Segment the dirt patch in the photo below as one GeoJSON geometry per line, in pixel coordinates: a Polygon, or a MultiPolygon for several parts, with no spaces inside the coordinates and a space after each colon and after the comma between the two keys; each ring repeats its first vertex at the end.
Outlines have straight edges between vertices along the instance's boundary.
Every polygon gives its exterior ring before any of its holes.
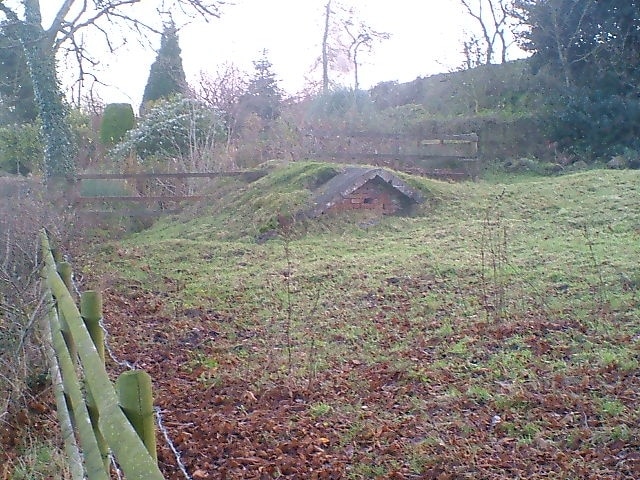
{"type": "MultiPolygon", "coordinates": [[[[308,478],[486,479],[539,478],[630,479],[640,476],[639,440],[601,436],[603,422],[584,401],[585,391],[606,388],[610,393],[622,389],[634,397],[640,382],[636,373],[619,374],[582,367],[567,375],[545,378],[544,372],[535,372],[535,388],[506,380],[495,386],[495,398],[503,398],[503,406],[485,396],[482,390],[473,390],[467,375],[435,363],[433,338],[418,342],[394,362],[365,363],[352,358],[305,379],[287,375],[280,365],[252,365],[247,359],[261,344],[258,332],[232,336],[220,333],[232,318],[215,312],[195,309],[171,319],[161,314],[163,299],[136,290],[128,298],[111,293],[105,298],[107,324],[115,356],[147,370],[154,380],[156,403],[162,411],[163,421],[190,475],[195,479],[308,478]]],[[[564,348],[545,343],[543,334],[576,327],[531,316],[510,324],[510,331],[478,321],[464,338],[484,339],[487,357],[514,333],[524,338],[525,347],[541,353],[564,348]]],[[[169,446],[159,437],[161,467],[168,479],[183,479],[169,446]]],[[[485,360],[471,356],[470,363],[481,363],[485,360]]]]}

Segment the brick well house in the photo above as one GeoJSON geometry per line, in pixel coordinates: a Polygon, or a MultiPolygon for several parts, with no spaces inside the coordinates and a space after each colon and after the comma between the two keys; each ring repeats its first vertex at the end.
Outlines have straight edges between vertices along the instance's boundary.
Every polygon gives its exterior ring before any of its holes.
{"type": "Polygon", "coordinates": [[[358,210],[365,210],[372,211],[381,215],[389,215],[406,213],[413,205],[423,202],[421,194],[390,172],[381,168],[348,167],[342,173],[338,174],[317,190],[309,216],[316,217],[324,214],[358,210]]]}

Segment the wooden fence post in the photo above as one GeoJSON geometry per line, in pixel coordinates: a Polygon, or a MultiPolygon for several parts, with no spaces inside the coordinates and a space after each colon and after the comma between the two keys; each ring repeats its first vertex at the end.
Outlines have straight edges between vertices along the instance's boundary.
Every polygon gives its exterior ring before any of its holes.
{"type": "Polygon", "coordinates": [[[152,458],[157,462],[157,457],[155,431],[155,423],[153,405],[152,387],[150,375],[143,371],[139,370],[123,372],[118,378],[116,384],[121,408],[142,440],[152,458]]]}
{"type": "MultiPolygon", "coordinates": [[[[99,355],[104,365],[105,356],[104,333],[100,324],[102,316],[102,298],[100,292],[94,291],[86,291],[81,294],[80,303],[80,310],[81,316],[99,355]]],[[[106,470],[109,471],[110,466],[109,451],[109,447],[100,430],[99,423],[99,411],[96,402],[94,398],[94,392],[87,388],[87,407],[96,438],[106,470]]],[[[100,392],[95,392],[97,396],[100,392]]]]}
{"type": "Polygon", "coordinates": [[[52,308],[49,314],[49,319],[51,327],[53,345],[59,357],[60,368],[64,389],[68,396],[70,408],[73,412],[73,416],[82,448],[88,480],[108,480],[109,476],[102,460],[100,449],[94,434],[90,418],[79,380],[76,375],[76,370],[74,361],[69,354],[65,341],[62,335],[59,319],[56,309],[52,308]]]}
{"type": "MultiPolygon", "coordinates": [[[[62,311],[58,311],[58,317],[60,322],[62,334],[70,354],[72,362],[76,363],[78,357],[76,345],[71,334],[69,326],[62,311]]],[[[72,278],[72,266],[67,262],[61,262],[56,262],[56,270],[70,293],[73,289],[72,278]]]]}
{"type": "Polygon", "coordinates": [[[57,263],[56,267],[59,274],[61,278],[67,287],[70,293],[73,291],[72,274],[72,268],[71,264],[67,262],[62,261],[57,263]]]}
{"type": "Polygon", "coordinates": [[[84,480],[84,469],[81,454],[74,433],[72,419],[72,413],[69,408],[71,404],[68,396],[65,392],[60,367],[53,344],[53,338],[51,328],[51,323],[58,324],[55,320],[50,320],[55,313],[51,292],[48,290],[47,295],[49,303],[48,308],[48,315],[41,318],[41,328],[45,335],[46,340],[45,345],[45,350],[52,380],[52,385],[55,396],[57,413],[60,424],[64,448],[68,458],[67,461],[69,467],[70,475],[72,480],[84,480]]]}
{"type": "MultiPolygon", "coordinates": [[[[72,296],[58,273],[45,229],[40,232],[45,269],[46,283],[55,299],[55,307],[49,312],[54,347],[58,355],[64,388],[68,393],[69,408],[74,411],[75,423],[84,458],[88,480],[109,479],[100,449],[97,444],[87,407],[85,394],[92,392],[100,414],[100,430],[114,454],[125,477],[132,480],[164,480],[158,465],[154,446],[152,455],[149,445],[156,444],[148,442],[146,446],[121,408],[118,395],[105,369],[104,361],[97,352],[96,346],[83,321],[81,313],[72,296]],[[58,313],[64,316],[77,349],[78,358],[84,373],[84,389],[78,380],[76,367],[69,354],[58,319],[58,313]]],[[[145,420],[153,422],[153,407],[144,402],[144,408],[138,406],[137,410],[145,420]]],[[[138,383],[138,397],[151,398],[150,388],[145,390],[143,382],[138,383]]],[[[140,430],[154,434],[152,427],[145,426],[140,430]]],[[[150,434],[146,433],[145,438],[150,439],[150,434]]],[[[150,377],[146,383],[150,386],[150,377]]]]}
{"type": "Polygon", "coordinates": [[[99,354],[104,363],[105,357],[104,333],[100,323],[102,316],[102,297],[100,292],[91,290],[81,293],[80,306],[81,315],[99,354]]]}

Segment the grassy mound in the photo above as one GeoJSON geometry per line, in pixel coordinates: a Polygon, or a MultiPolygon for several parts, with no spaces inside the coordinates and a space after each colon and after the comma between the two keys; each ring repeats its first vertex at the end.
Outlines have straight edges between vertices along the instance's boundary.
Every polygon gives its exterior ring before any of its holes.
{"type": "MultiPolygon", "coordinates": [[[[259,180],[248,185],[242,184],[233,179],[219,180],[212,192],[216,199],[197,206],[180,217],[166,219],[153,227],[146,235],[163,238],[173,238],[234,240],[241,239],[252,241],[260,234],[278,228],[278,216],[291,217],[308,209],[313,192],[320,186],[342,171],[345,165],[307,161],[277,166],[267,175],[259,180]]],[[[413,176],[399,174],[415,188],[420,190],[434,201],[437,195],[450,193],[449,184],[429,180],[413,176]]],[[[312,226],[305,223],[306,228],[312,226]]]]}

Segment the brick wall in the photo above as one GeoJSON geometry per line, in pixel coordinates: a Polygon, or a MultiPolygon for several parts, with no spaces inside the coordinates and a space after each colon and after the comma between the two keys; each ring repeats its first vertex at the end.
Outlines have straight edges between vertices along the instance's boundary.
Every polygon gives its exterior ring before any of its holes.
{"type": "Polygon", "coordinates": [[[328,212],[338,212],[354,210],[365,210],[374,211],[381,215],[390,215],[396,213],[401,210],[406,206],[406,200],[404,195],[384,182],[376,179],[368,182],[364,185],[330,208],[328,212]]]}

